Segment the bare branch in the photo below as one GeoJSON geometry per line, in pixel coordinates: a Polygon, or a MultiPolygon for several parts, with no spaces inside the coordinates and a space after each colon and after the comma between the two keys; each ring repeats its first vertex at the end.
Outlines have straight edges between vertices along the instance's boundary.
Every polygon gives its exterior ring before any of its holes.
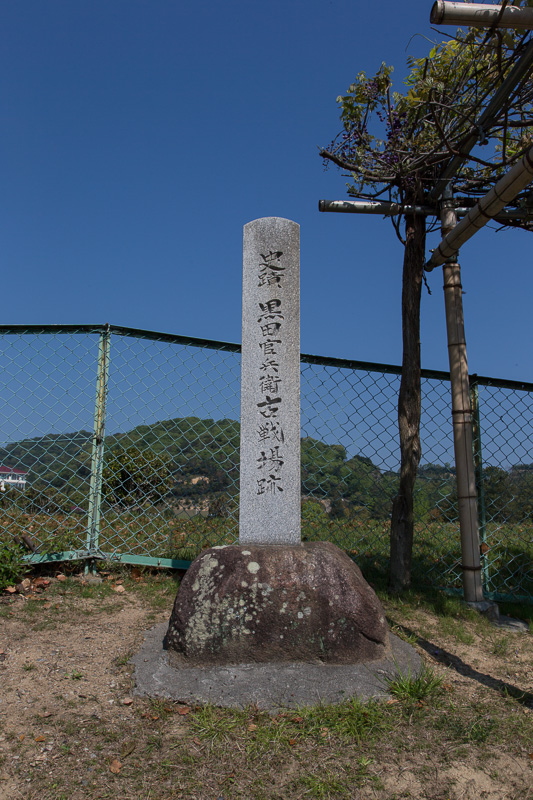
{"type": "Polygon", "coordinates": [[[341,168],[354,173],[364,173],[366,179],[373,181],[376,181],[388,183],[393,183],[396,177],[395,175],[380,175],[363,169],[357,165],[346,161],[325,149],[321,149],[318,154],[324,158],[331,161],[341,168]]]}
{"type": "MultiPolygon", "coordinates": [[[[507,119],[506,124],[506,128],[518,128],[533,127],[533,117],[532,119],[521,121],[516,120],[516,121],[511,120],[507,119]]],[[[504,129],[503,125],[496,127],[495,130],[504,129]]]]}

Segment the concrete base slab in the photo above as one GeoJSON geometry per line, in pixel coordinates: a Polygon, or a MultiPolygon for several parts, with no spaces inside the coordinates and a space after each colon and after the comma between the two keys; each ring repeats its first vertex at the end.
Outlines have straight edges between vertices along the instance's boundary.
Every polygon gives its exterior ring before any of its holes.
{"type": "Polygon", "coordinates": [[[497,619],[493,623],[495,626],[508,632],[525,633],[529,633],[529,626],[527,622],[506,616],[500,614],[497,619]]]}
{"type": "Polygon", "coordinates": [[[420,656],[409,644],[390,633],[392,655],[385,659],[352,665],[333,665],[318,663],[260,663],[225,666],[183,666],[178,668],[169,665],[168,653],[162,646],[168,624],[162,623],[148,631],[140,651],[129,661],[134,665],[135,695],[159,697],[188,704],[201,704],[212,703],[218,706],[241,709],[253,704],[262,710],[273,712],[283,709],[342,702],[354,696],[363,702],[373,698],[388,698],[386,679],[399,674],[417,675],[422,666],[420,656]]]}
{"type": "Polygon", "coordinates": [[[525,633],[529,632],[529,625],[524,621],[501,615],[499,611],[499,606],[495,602],[488,600],[474,602],[466,602],[466,606],[477,611],[488,618],[491,624],[503,630],[510,632],[525,633]]]}

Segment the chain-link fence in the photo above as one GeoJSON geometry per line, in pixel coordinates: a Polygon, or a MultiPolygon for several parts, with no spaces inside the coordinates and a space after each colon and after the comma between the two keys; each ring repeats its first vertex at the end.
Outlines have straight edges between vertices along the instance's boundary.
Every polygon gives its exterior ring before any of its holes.
{"type": "MultiPolygon", "coordinates": [[[[32,562],[100,558],[138,564],[184,568],[204,547],[238,541],[240,346],[110,326],[1,326],[2,404],[0,446],[0,543],[23,542],[32,562]]],[[[400,377],[400,367],[302,355],[302,538],[331,540],[351,554],[367,575],[387,570],[391,502],[397,487],[399,460],[396,408],[400,377]]],[[[533,385],[473,376],[472,385],[484,587],[489,598],[533,600],[533,385]]],[[[423,453],[416,490],[416,521],[413,572],[414,584],[432,584],[454,589],[461,588],[460,552],[448,373],[423,371],[421,436],[423,453]]]]}

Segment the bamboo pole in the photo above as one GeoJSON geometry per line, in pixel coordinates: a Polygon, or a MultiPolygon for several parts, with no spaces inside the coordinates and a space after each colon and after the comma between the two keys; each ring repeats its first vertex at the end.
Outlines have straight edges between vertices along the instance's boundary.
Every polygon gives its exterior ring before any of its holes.
{"type": "MultiPolygon", "coordinates": [[[[462,562],[464,600],[470,603],[483,602],[475,474],[472,441],[472,420],[463,309],[460,267],[455,257],[443,264],[444,291],[451,385],[453,430],[462,562]]],[[[452,199],[448,198],[442,204],[441,219],[442,232],[445,236],[457,223],[452,199]]]]}
{"type": "Polygon", "coordinates": [[[503,176],[487,194],[482,197],[456,227],[449,229],[425,266],[426,271],[432,270],[454,256],[458,249],[503,209],[506,204],[516,198],[522,190],[526,188],[533,179],[533,145],[518,162],[503,176]]]}
{"type": "Polygon", "coordinates": [[[529,29],[533,28],[533,9],[510,6],[502,9],[500,5],[487,5],[479,3],[452,2],[445,0],[436,0],[429,15],[431,24],[465,25],[472,27],[490,27],[494,25],[498,28],[529,29]]]}
{"type": "Polygon", "coordinates": [[[470,377],[470,393],[472,412],[473,451],[476,480],[476,489],[478,501],[478,515],[482,572],[482,582],[484,591],[488,591],[489,587],[489,567],[487,555],[488,549],[486,543],[486,507],[485,503],[483,469],[481,423],[479,403],[479,390],[476,375],[470,377]]]}
{"type": "MultiPolygon", "coordinates": [[[[320,199],[319,204],[319,212],[372,214],[387,216],[396,216],[402,214],[413,214],[440,217],[440,210],[437,205],[433,206],[401,204],[388,201],[335,200],[320,199]]],[[[525,207],[518,209],[503,209],[496,214],[493,219],[504,222],[508,220],[533,220],[533,207],[525,207]]],[[[464,217],[472,210],[472,206],[456,206],[455,211],[457,217],[464,217]]]]}

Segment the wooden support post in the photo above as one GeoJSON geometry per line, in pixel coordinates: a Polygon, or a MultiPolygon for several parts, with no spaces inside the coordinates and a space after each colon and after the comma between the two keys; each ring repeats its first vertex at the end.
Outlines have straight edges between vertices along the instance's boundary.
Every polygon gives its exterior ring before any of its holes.
{"type": "Polygon", "coordinates": [[[453,429],[462,560],[464,598],[466,602],[479,602],[483,600],[475,473],[472,443],[472,420],[462,300],[462,293],[460,265],[454,260],[443,264],[444,288],[452,399],[453,429]]]}
{"type": "MultiPolygon", "coordinates": [[[[469,603],[477,603],[483,601],[475,471],[473,454],[472,419],[462,297],[461,271],[455,255],[443,265],[444,291],[451,387],[453,430],[462,560],[464,600],[469,603]]],[[[446,190],[441,207],[441,228],[443,237],[455,227],[457,221],[451,193],[446,190]]]]}

